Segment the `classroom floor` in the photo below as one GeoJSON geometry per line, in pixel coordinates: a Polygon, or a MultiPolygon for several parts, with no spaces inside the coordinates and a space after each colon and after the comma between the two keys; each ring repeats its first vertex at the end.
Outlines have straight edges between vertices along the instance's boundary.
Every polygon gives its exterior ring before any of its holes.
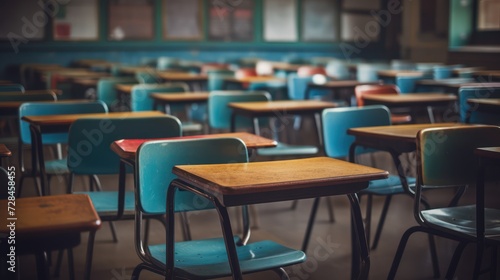
{"type": "MultiPolygon", "coordinates": [[[[308,261],[287,269],[291,279],[350,279],[350,241],[349,204],[346,197],[331,198],[334,209],[335,222],[331,223],[328,218],[326,199],[322,199],[308,251],[308,261]],[[314,256],[317,251],[328,252],[327,256],[314,256]],[[330,245],[325,249],[325,243],[330,245]]],[[[270,239],[294,248],[300,248],[312,205],[312,199],[299,201],[296,210],[291,209],[292,202],[284,202],[255,205],[251,241],[270,239]]],[[[134,221],[120,221],[115,223],[119,240],[116,244],[112,240],[109,226],[106,222],[97,233],[94,249],[92,279],[103,280],[115,280],[130,279],[131,271],[140,262],[134,247],[134,221]]],[[[392,261],[400,238],[406,229],[416,224],[412,212],[412,199],[408,196],[400,195],[393,198],[378,248],[371,253],[370,279],[386,279],[392,261]]],[[[427,236],[418,232],[410,240],[401,262],[396,279],[433,279],[427,236]]],[[[194,239],[221,235],[218,217],[214,211],[191,213],[189,217],[194,239]]],[[[442,279],[457,243],[442,238],[436,238],[442,279]]],[[[475,251],[473,246],[468,246],[461,259],[455,279],[471,279],[475,251]]],[[[86,248],[87,234],[83,234],[81,244],[74,249],[75,265],[77,279],[83,279],[83,270],[86,248]]],[[[20,258],[21,279],[35,279],[35,257],[28,255],[20,258]]],[[[150,240],[154,243],[164,242],[165,234],[163,226],[159,222],[153,222],[150,240]]],[[[496,183],[488,186],[487,191],[491,193],[487,198],[487,204],[498,205],[500,198],[500,185],[496,183]]],[[[372,224],[372,239],[383,202],[384,197],[375,197],[372,224]]],[[[305,120],[300,133],[307,136],[304,141],[309,143],[316,141],[312,124],[305,120]]],[[[387,170],[394,172],[390,160],[386,155],[377,154],[375,162],[378,166],[388,166],[387,170]]],[[[246,276],[245,279],[279,279],[273,272],[264,272],[246,276]]],[[[103,176],[101,180],[105,189],[113,189],[118,182],[114,176],[103,176]]],[[[54,178],[52,185],[53,194],[64,193],[65,188],[64,181],[54,178]]],[[[431,202],[436,203],[442,202],[444,197],[450,193],[446,191],[433,191],[431,202]]],[[[28,179],[22,196],[35,195],[32,180],[28,179]]],[[[68,279],[67,259],[65,254],[60,279],[68,279]]],[[[162,279],[162,277],[148,272],[143,272],[140,279],[162,279]]],[[[87,179],[76,179],[76,189],[82,190],[86,188],[87,179]]],[[[474,189],[469,189],[463,199],[464,202],[474,201],[474,189]]],[[[237,211],[231,211],[234,231],[238,232],[237,221],[237,211]]],[[[179,226],[175,234],[177,239],[182,240],[179,226]]],[[[132,177],[128,177],[128,186],[132,187],[132,177]]],[[[52,258],[54,262],[57,255],[54,251],[52,258]]],[[[363,212],[366,201],[362,200],[363,212]]],[[[480,279],[489,279],[487,274],[480,279]]],[[[407,160],[413,157],[403,157],[407,160]]]]}

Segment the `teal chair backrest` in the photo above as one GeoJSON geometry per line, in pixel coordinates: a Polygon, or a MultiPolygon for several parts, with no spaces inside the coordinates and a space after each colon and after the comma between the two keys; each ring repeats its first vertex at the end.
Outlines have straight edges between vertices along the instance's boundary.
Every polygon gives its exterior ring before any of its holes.
{"type": "MultiPolygon", "coordinates": [[[[40,103],[36,102],[30,103],[25,103],[20,106],[19,111],[20,139],[22,144],[31,144],[31,135],[28,123],[20,119],[24,116],[49,115],[64,114],[73,114],[96,113],[105,113],[109,111],[106,104],[100,101],[93,101],[91,102],[60,102],[40,103]]],[[[67,143],[68,133],[51,133],[51,134],[42,134],[42,143],[46,144],[67,143]]]]}
{"type": "Polygon", "coordinates": [[[477,126],[475,127],[457,126],[455,127],[437,128],[427,129],[420,131],[417,136],[417,157],[420,161],[417,165],[418,181],[422,185],[432,186],[433,188],[441,186],[461,186],[469,184],[475,184],[477,179],[477,165],[478,161],[474,153],[475,148],[497,146],[500,142],[500,128],[493,126],[477,126]],[[445,139],[445,141],[436,141],[436,139],[445,139]]]}
{"type": "Polygon", "coordinates": [[[336,79],[342,80],[346,80],[350,78],[350,74],[347,63],[343,61],[337,60],[333,60],[328,62],[325,68],[327,75],[336,79]]]}
{"type": "Polygon", "coordinates": [[[172,57],[160,57],[157,59],[157,63],[156,66],[158,70],[167,70],[176,69],[174,70],[180,69],[178,70],[182,69],[181,65],[180,64],[180,60],[176,58],[172,57]]]}
{"type": "Polygon", "coordinates": [[[23,85],[19,84],[6,84],[4,85],[0,85],[0,92],[25,92],[25,89],[23,85]]]}
{"type": "Polygon", "coordinates": [[[451,66],[434,66],[433,69],[433,78],[436,79],[445,79],[450,78],[452,77],[452,73],[453,67],[451,66]]]}
{"type": "Polygon", "coordinates": [[[401,93],[413,93],[417,92],[417,89],[416,82],[420,80],[424,79],[424,77],[400,76],[396,76],[396,84],[399,88],[401,93]]]}
{"type": "MultiPolygon", "coordinates": [[[[246,102],[269,101],[271,100],[270,94],[266,92],[262,91],[214,91],[210,93],[208,100],[208,113],[209,125],[211,128],[227,130],[230,128],[232,109],[228,107],[228,104],[232,102],[246,102]]],[[[251,119],[239,116],[237,116],[236,123],[236,128],[247,127],[245,128],[252,127],[253,124],[251,119]]]]}
{"type": "MultiPolygon", "coordinates": [[[[337,108],[327,109],[322,112],[323,133],[325,152],[327,156],[335,158],[346,158],[349,154],[349,149],[354,140],[353,136],[347,134],[347,130],[351,128],[376,126],[391,125],[391,120],[390,113],[387,107],[379,105],[374,105],[370,106],[337,108]]],[[[357,153],[369,152],[370,150],[366,149],[360,150],[358,148],[357,153]]]]}
{"type": "Polygon", "coordinates": [[[396,70],[414,70],[416,69],[416,65],[412,62],[407,60],[401,60],[395,59],[390,61],[390,68],[396,70]]]}
{"type": "Polygon", "coordinates": [[[176,117],[164,115],[166,116],[151,117],[103,118],[91,118],[79,119],[74,122],[70,128],[68,140],[68,153],[67,162],[69,170],[75,174],[118,174],[120,160],[117,154],[110,149],[110,145],[115,141],[120,139],[155,138],[178,137],[182,134],[180,121],[176,117]]]}
{"type": "Polygon", "coordinates": [[[189,91],[188,85],[184,83],[167,83],[163,84],[147,84],[135,85],[132,89],[130,102],[132,111],[149,111],[157,108],[153,108],[154,104],[154,100],[149,96],[153,93],[160,93],[185,92],[189,91]]]}
{"type": "Polygon", "coordinates": [[[55,101],[57,100],[57,96],[52,92],[40,93],[32,94],[20,93],[21,92],[17,93],[0,94],[0,101],[27,101],[25,102],[34,101],[55,101]]]}
{"type": "Polygon", "coordinates": [[[122,77],[118,78],[102,78],[98,81],[96,90],[97,92],[97,99],[104,102],[109,107],[107,108],[112,108],[116,106],[118,102],[118,96],[117,91],[115,87],[118,84],[136,84],[139,82],[135,78],[131,77],[122,77]]]}
{"type": "Polygon", "coordinates": [[[375,82],[379,81],[378,74],[377,72],[380,70],[384,70],[389,69],[389,66],[384,64],[366,63],[359,63],[357,67],[357,80],[360,82],[375,82]]]}
{"type": "MultiPolygon", "coordinates": [[[[240,139],[232,138],[221,138],[217,139],[201,139],[154,141],[145,143],[139,147],[136,157],[136,191],[137,195],[136,200],[140,211],[150,214],[160,214],[165,213],[166,205],[166,195],[170,182],[177,178],[172,172],[172,168],[176,165],[209,164],[241,163],[248,162],[247,149],[245,145],[240,139]]],[[[186,191],[176,191],[175,210],[180,211],[200,210],[212,208],[213,204],[205,199],[186,191]]]]}
{"type": "Polygon", "coordinates": [[[309,83],[312,82],[312,77],[300,77],[295,73],[290,73],[287,78],[288,88],[288,95],[289,99],[294,100],[304,100],[305,98],[305,93],[309,83]]]}
{"type": "MultiPolygon", "coordinates": [[[[458,97],[459,98],[460,122],[465,122],[470,108],[470,106],[467,102],[468,99],[477,98],[500,98],[500,88],[498,87],[495,88],[491,87],[460,87],[458,97]]],[[[469,122],[479,124],[485,124],[500,125],[500,118],[499,114],[483,112],[476,111],[472,110],[469,122]]]]}
{"type": "Polygon", "coordinates": [[[235,76],[235,72],[231,70],[223,69],[212,69],[207,71],[208,78],[207,87],[208,91],[223,90],[224,90],[223,85],[224,87],[224,78],[230,77],[234,77],[235,76]]]}
{"type": "Polygon", "coordinates": [[[153,84],[160,83],[161,81],[161,79],[152,71],[138,71],[137,73],[136,71],[135,77],[139,83],[144,84],[153,84]]]}

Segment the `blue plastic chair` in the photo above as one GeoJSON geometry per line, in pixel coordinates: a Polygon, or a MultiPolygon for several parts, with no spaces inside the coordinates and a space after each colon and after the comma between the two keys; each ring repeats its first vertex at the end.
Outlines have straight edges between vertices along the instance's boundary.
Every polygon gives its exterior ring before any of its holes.
{"type": "MultiPolygon", "coordinates": [[[[175,175],[170,172],[175,165],[190,164],[215,164],[241,162],[248,162],[247,151],[244,144],[240,139],[230,138],[208,139],[157,141],[146,142],[140,147],[137,154],[136,182],[137,192],[136,202],[137,206],[136,221],[136,250],[143,262],[134,269],[132,279],[139,279],[140,272],[144,269],[163,275],[170,271],[175,278],[194,279],[208,279],[222,277],[231,275],[225,244],[222,238],[203,239],[180,242],[175,242],[175,248],[167,248],[166,244],[157,244],[148,246],[145,237],[141,235],[143,215],[157,215],[166,213],[166,194],[172,180],[176,179],[175,175]],[[174,255],[173,267],[167,267],[167,249],[174,255]]],[[[282,267],[299,263],[305,261],[305,256],[303,252],[291,249],[274,242],[265,240],[247,244],[249,235],[245,235],[241,238],[234,237],[241,269],[244,274],[267,270],[273,270],[283,279],[289,279],[282,267]]],[[[176,191],[174,211],[195,211],[213,208],[213,203],[202,197],[186,191],[176,191]]],[[[247,211],[243,211],[244,219],[248,220],[247,211]]],[[[167,233],[173,233],[174,229],[167,228],[167,233]]]]}
{"type": "Polygon", "coordinates": [[[135,77],[137,81],[142,84],[156,84],[161,82],[161,80],[156,74],[154,71],[139,71],[135,73],[135,77]]]}
{"type": "Polygon", "coordinates": [[[346,80],[350,79],[351,74],[350,74],[348,66],[346,62],[338,60],[333,60],[328,62],[325,68],[327,75],[338,80],[346,80]]]}
{"type": "Polygon", "coordinates": [[[408,76],[396,76],[396,84],[400,90],[400,93],[404,94],[407,93],[413,93],[417,92],[417,87],[416,82],[420,80],[424,79],[424,76],[420,77],[408,76]]]}
{"type": "MultiPolygon", "coordinates": [[[[92,102],[68,102],[60,103],[56,102],[44,103],[25,103],[20,106],[19,111],[19,122],[20,132],[18,150],[20,167],[21,171],[18,192],[18,196],[20,196],[25,177],[35,177],[38,175],[33,173],[33,169],[30,170],[26,169],[24,161],[24,149],[26,145],[31,145],[31,134],[29,124],[21,119],[25,116],[63,114],[101,113],[108,112],[107,106],[102,101],[94,101],[92,102]]],[[[66,160],[59,155],[57,160],[45,160],[45,170],[48,176],[60,175],[67,174],[69,171],[66,164],[66,160]]],[[[42,134],[42,143],[45,145],[51,145],[67,143],[68,133],[61,133],[53,134],[42,134]]],[[[35,178],[35,183],[39,196],[45,193],[50,194],[50,187],[46,190],[41,190],[37,180],[35,178]]],[[[32,164],[36,163],[35,155],[32,155],[32,164]]]]}
{"type": "MultiPolygon", "coordinates": [[[[322,116],[325,154],[330,157],[343,159],[347,159],[349,155],[349,149],[354,140],[353,136],[346,134],[349,128],[374,126],[391,125],[391,119],[389,109],[384,106],[375,105],[371,106],[357,107],[327,109],[323,111],[322,116]]],[[[366,212],[366,233],[369,246],[371,221],[372,199],[372,195],[377,195],[386,196],[385,201],[373,243],[372,250],[377,247],[380,236],[391,199],[392,195],[405,193],[399,177],[391,174],[388,179],[371,181],[368,188],[359,193],[368,196],[366,212]]],[[[316,198],[312,212],[304,243],[303,250],[305,251],[313,223],[316,213],[319,198],[316,198]]],[[[358,148],[355,154],[374,152],[374,150],[370,149],[358,148]]],[[[409,185],[415,184],[415,178],[407,178],[409,185]]]]}
{"type": "MultiPolygon", "coordinates": [[[[500,216],[500,210],[496,207],[485,207],[482,219],[484,221],[483,228],[485,236],[481,237],[477,236],[477,227],[481,218],[476,219],[476,205],[468,203],[458,203],[457,196],[448,191],[450,203],[446,206],[433,207],[429,209],[422,209],[421,204],[423,197],[422,193],[427,189],[445,189],[475,185],[478,179],[478,159],[474,153],[476,148],[497,146],[500,141],[500,128],[496,126],[458,126],[454,127],[424,129],[417,134],[417,172],[418,178],[415,190],[415,195],[413,208],[415,220],[419,224],[408,229],[402,236],[387,279],[394,279],[407,242],[413,233],[421,232],[453,240],[458,242],[444,279],[455,279],[454,274],[466,245],[480,242],[476,254],[474,274],[470,279],[478,279],[481,269],[481,260],[485,246],[492,246],[490,270],[490,279],[498,279],[498,275],[495,275],[497,263],[497,250],[500,245],[498,220],[500,216]],[[433,146],[433,152],[429,152],[429,146],[433,146]],[[446,141],[436,141],[436,139],[446,139],[446,141]]],[[[466,262],[460,265],[465,265],[472,262],[466,262]]],[[[490,172],[491,175],[499,173],[490,172]]]]}
{"type": "Polygon", "coordinates": [[[188,85],[184,83],[166,83],[162,84],[145,84],[137,85],[133,86],[131,94],[131,111],[148,111],[158,109],[153,107],[154,105],[154,100],[149,96],[153,93],[162,93],[185,92],[189,91],[188,85]]]}
{"type": "Polygon", "coordinates": [[[384,70],[389,69],[389,65],[372,63],[359,63],[357,67],[357,80],[360,82],[378,82],[379,80],[378,73],[376,73],[380,70],[384,70]]]}
{"type": "Polygon", "coordinates": [[[183,69],[180,64],[180,60],[178,58],[170,57],[159,57],[157,60],[156,68],[159,70],[181,70],[183,69]]]}
{"type": "Polygon", "coordinates": [[[221,69],[212,69],[207,71],[208,78],[207,87],[208,91],[223,90],[225,90],[224,85],[225,85],[224,78],[230,77],[234,77],[235,73],[235,72],[231,70],[221,69]]]}
{"type": "Polygon", "coordinates": [[[4,85],[0,85],[0,92],[20,92],[24,93],[25,91],[25,89],[23,85],[19,84],[6,84],[4,85]]]}
{"type": "MultiPolygon", "coordinates": [[[[68,193],[73,193],[73,187],[74,175],[86,175],[90,176],[119,174],[126,175],[120,169],[126,170],[125,164],[121,162],[119,156],[110,149],[110,145],[114,141],[122,139],[178,137],[182,135],[180,122],[176,117],[166,115],[155,117],[99,118],[88,118],[76,120],[70,127],[68,139],[68,154],[67,167],[71,173],[68,193]],[[87,150],[82,151],[83,146],[87,147],[87,150]]],[[[114,241],[117,242],[116,233],[111,221],[134,217],[135,209],[134,191],[125,191],[125,178],[121,177],[119,181],[118,191],[97,191],[75,192],[86,194],[90,197],[95,209],[102,221],[109,221],[114,241]]]]}
{"type": "Polygon", "coordinates": [[[483,124],[500,125],[500,118],[499,114],[483,112],[476,111],[472,110],[470,106],[467,102],[468,99],[475,98],[500,98],[500,87],[490,87],[486,86],[482,87],[470,87],[460,87],[458,96],[459,102],[459,106],[460,122],[464,123],[469,122],[467,123],[483,124]]]}
{"type": "Polygon", "coordinates": [[[136,84],[138,83],[136,79],[132,77],[116,77],[112,78],[102,78],[98,81],[96,90],[97,94],[97,100],[103,101],[108,107],[112,111],[121,111],[120,104],[120,100],[119,100],[117,91],[115,87],[118,84],[136,84]]]}
{"type": "Polygon", "coordinates": [[[452,77],[452,73],[453,67],[451,66],[434,66],[433,69],[433,78],[437,80],[440,79],[445,79],[450,78],[452,77]]]}

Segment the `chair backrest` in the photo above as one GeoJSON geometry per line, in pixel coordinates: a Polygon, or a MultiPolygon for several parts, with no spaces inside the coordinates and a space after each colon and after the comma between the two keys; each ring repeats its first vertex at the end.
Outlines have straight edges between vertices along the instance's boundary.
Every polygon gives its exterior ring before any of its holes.
{"type": "MultiPolygon", "coordinates": [[[[209,125],[211,128],[227,130],[230,129],[232,109],[228,107],[228,104],[232,102],[244,102],[267,101],[271,100],[270,94],[264,91],[212,91],[209,96],[208,101],[208,113],[209,125]]],[[[252,127],[252,120],[237,115],[236,124],[236,128],[247,127],[252,127]]]]}
{"type": "Polygon", "coordinates": [[[0,101],[24,101],[28,102],[33,101],[55,101],[57,100],[57,96],[53,92],[29,93],[22,93],[18,92],[20,93],[12,93],[0,94],[0,101]]]}
{"type": "MultiPolygon", "coordinates": [[[[482,87],[460,87],[458,97],[459,99],[460,121],[465,122],[467,118],[468,113],[471,108],[467,101],[468,99],[477,98],[500,98],[500,87],[491,87],[486,86],[482,87]]],[[[494,113],[482,112],[472,110],[469,121],[471,123],[485,124],[500,125],[500,116],[494,113]]]]}
{"type": "Polygon", "coordinates": [[[389,66],[384,64],[368,63],[359,63],[357,67],[357,80],[360,82],[376,82],[379,80],[377,71],[382,70],[389,69],[389,66]]]}
{"type": "Polygon", "coordinates": [[[237,78],[244,78],[258,76],[255,68],[241,68],[237,70],[236,69],[235,76],[237,78]]]}
{"type": "MultiPolygon", "coordinates": [[[[41,102],[25,103],[20,106],[19,111],[20,139],[22,144],[31,144],[31,136],[29,126],[29,124],[21,119],[25,116],[47,115],[68,114],[99,113],[104,113],[108,112],[107,105],[100,101],[84,102],[71,102],[41,102]]],[[[46,144],[67,143],[67,133],[59,133],[55,134],[42,134],[42,143],[46,144]]]]}
{"type": "Polygon", "coordinates": [[[396,84],[400,90],[401,93],[412,93],[416,92],[416,82],[420,80],[424,79],[424,76],[419,77],[417,76],[396,76],[396,84]]]}
{"type": "MultiPolygon", "coordinates": [[[[354,140],[353,136],[347,134],[347,130],[351,128],[362,127],[376,126],[391,125],[390,113],[387,107],[379,105],[371,105],[373,106],[357,107],[334,108],[324,110],[322,114],[323,133],[325,152],[327,156],[337,158],[346,158],[349,154],[349,149],[354,140]]],[[[358,152],[366,152],[369,150],[363,151],[357,150],[358,152]]]]}
{"type": "Polygon", "coordinates": [[[406,60],[402,60],[394,59],[390,61],[390,65],[391,69],[398,70],[415,70],[416,68],[415,62],[414,64],[413,62],[406,60]]]}
{"type": "Polygon", "coordinates": [[[170,57],[159,57],[157,60],[157,64],[156,66],[158,70],[181,69],[182,68],[180,65],[180,60],[176,58],[170,57]]]}
{"type": "Polygon", "coordinates": [[[326,75],[326,71],[325,71],[324,67],[313,66],[309,66],[305,65],[307,66],[300,66],[297,70],[297,75],[300,77],[307,77],[312,76],[317,74],[326,75]]]}
{"type": "Polygon", "coordinates": [[[444,79],[451,78],[452,76],[452,71],[454,67],[452,66],[434,66],[433,69],[433,78],[436,79],[444,79]]]}
{"type": "Polygon", "coordinates": [[[4,85],[0,85],[0,92],[25,92],[25,89],[23,85],[19,84],[6,84],[4,85]]]}
{"type": "Polygon", "coordinates": [[[305,92],[309,83],[313,81],[311,76],[305,77],[299,77],[296,73],[292,73],[290,74],[289,74],[287,79],[288,85],[288,95],[289,99],[296,100],[304,100],[305,98],[305,92]]]}
{"type": "Polygon", "coordinates": [[[117,77],[113,78],[102,78],[98,81],[96,90],[97,92],[97,99],[104,102],[110,109],[116,107],[118,100],[118,96],[117,91],[115,87],[118,84],[136,84],[139,82],[135,78],[131,77],[117,77]]]}
{"type": "Polygon", "coordinates": [[[455,126],[457,127],[435,128],[422,130],[417,135],[417,158],[418,162],[417,167],[418,185],[437,187],[460,186],[471,184],[475,184],[477,176],[477,160],[474,154],[474,149],[478,147],[485,147],[498,146],[500,142],[500,128],[495,126],[455,126]]]}
{"type": "Polygon", "coordinates": [[[346,62],[338,60],[333,60],[328,62],[325,69],[326,74],[329,76],[339,80],[346,80],[350,78],[350,74],[348,66],[346,62]]]}
{"type": "Polygon", "coordinates": [[[160,83],[161,81],[161,79],[152,71],[138,71],[135,73],[135,77],[139,83],[144,84],[153,84],[160,83]]]}
{"type": "Polygon", "coordinates": [[[368,94],[384,94],[395,95],[399,94],[399,90],[398,86],[390,84],[385,84],[387,85],[364,85],[356,86],[355,89],[355,94],[358,107],[359,106],[363,106],[364,104],[363,95],[368,94]]]}
{"type": "Polygon", "coordinates": [[[153,84],[142,84],[133,86],[132,89],[130,103],[131,107],[131,111],[145,111],[154,110],[154,102],[150,95],[157,92],[160,93],[186,92],[189,91],[188,85],[184,83],[180,83],[176,82],[177,83],[153,84]]]}
{"type": "MultiPolygon", "coordinates": [[[[156,141],[146,142],[139,147],[136,157],[136,198],[138,210],[150,214],[160,214],[165,213],[166,205],[166,195],[170,182],[177,177],[171,171],[175,165],[200,164],[220,164],[227,163],[248,162],[247,149],[245,145],[240,139],[232,138],[219,138],[217,139],[201,139],[156,141]]],[[[212,203],[204,199],[189,192],[183,191],[177,191],[176,196],[176,203],[175,207],[176,211],[202,210],[208,208],[212,208],[212,203]]]]}
{"type": "Polygon", "coordinates": [[[119,170],[119,156],[109,148],[113,141],[123,139],[179,137],[182,133],[180,121],[176,117],[164,115],[166,116],[151,117],[103,118],[91,118],[79,119],[74,122],[70,128],[68,139],[68,158],[67,162],[69,170],[76,174],[118,174],[119,170]]]}
{"type": "Polygon", "coordinates": [[[207,87],[208,91],[220,90],[224,90],[223,85],[224,87],[224,78],[230,77],[234,77],[235,76],[235,72],[231,70],[225,69],[212,69],[207,71],[208,78],[207,87]]]}

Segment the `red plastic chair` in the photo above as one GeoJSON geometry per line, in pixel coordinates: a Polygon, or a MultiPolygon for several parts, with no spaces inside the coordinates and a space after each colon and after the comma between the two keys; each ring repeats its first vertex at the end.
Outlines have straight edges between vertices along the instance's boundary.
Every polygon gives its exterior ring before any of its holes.
{"type": "Polygon", "coordinates": [[[307,77],[312,76],[318,74],[325,75],[326,77],[326,72],[324,68],[323,67],[311,66],[300,66],[297,71],[297,75],[300,77],[307,77]]]}
{"type": "MultiPolygon", "coordinates": [[[[365,94],[391,94],[395,95],[400,94],[400,91],[398,87],[399,86],[387,84],[389,85],[364,85],[356,86],[355,91],[356,99],[358,107],[364,106],[364,101],[362,97],[365,94]]],[[[411,116],[406,114],[391,114],[391,122],[394,124],[398,124],[411,122],[412,120],[411,116]]]]}

